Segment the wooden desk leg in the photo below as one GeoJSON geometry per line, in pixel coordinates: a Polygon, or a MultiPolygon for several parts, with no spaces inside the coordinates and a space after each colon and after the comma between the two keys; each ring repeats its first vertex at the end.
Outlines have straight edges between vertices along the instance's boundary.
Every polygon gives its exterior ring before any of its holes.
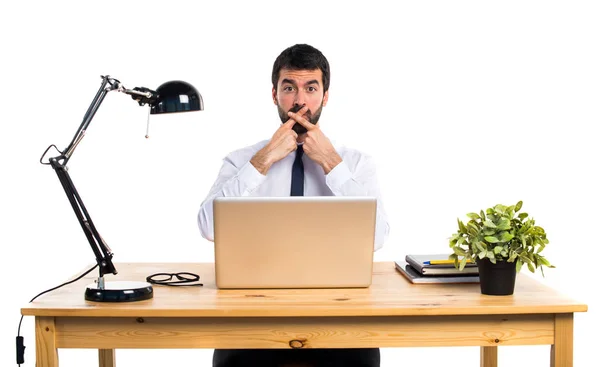
{"type": "Polygon", "coordinates": [[[497,367],[497,347],[480,347],[480,367],[497,367]]]}
{"type": "Polygon", "coordinates": [[[58,354],[55,341],[55,323],[54,317],[36,317],[35,320],[36,342],[36,367],[58,367],[58,354]]]}
{"type": "Polygon", "coordinates": [[[113,349],[100,349],[98,350],[99,354],[99,367],[115,367],[116,365],[115,350],[113,349]]]}
{"type": "Polygon", "coordinates": [[[555,341],[551,348],[551,367],[573,367],[573,313],[567,313],[565,314],[555,314],[555,341]]]}

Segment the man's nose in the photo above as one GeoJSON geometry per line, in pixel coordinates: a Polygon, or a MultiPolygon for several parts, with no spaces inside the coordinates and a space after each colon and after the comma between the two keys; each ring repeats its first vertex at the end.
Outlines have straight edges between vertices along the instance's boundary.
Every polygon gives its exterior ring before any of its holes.
{"type": "Polygon", "coordinates": [[[306,103],[306,98],[305,94],[301,91],[299,91],[296,95],[295,99],[294,104],[300,106],[304,106],[306,103]]]}

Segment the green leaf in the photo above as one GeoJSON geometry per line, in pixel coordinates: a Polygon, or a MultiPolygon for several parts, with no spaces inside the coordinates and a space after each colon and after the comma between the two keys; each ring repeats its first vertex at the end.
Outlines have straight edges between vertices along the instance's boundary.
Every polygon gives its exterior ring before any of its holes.
{"type": "Polygon", "coordinates": [[[521,246],[527,246],[527,241],[524,235],[522,235],[520,236],[521,242],[521,246]]]}
{"type": "Polygon", "coordinates": [[[465,233],[467,232],[467,230],[464,224],[458,219],[457,218],[459,229],[460,232],[465,233]]]}
{"type": "Polygon", "coordinates": [[[519,259],[517,259],[516,270],[517,273],[520,272],[522,265],[523,264],[521,260],[519,259]]]}
{"type": "Polygon", "coordinates": [[[486,220],[485,214],[483,210],[480,211],[480,216],[483,222],[484,221],[486,220]]]}
{"type": "Polygon", "coordinates": [[[494,210],[498,213],[505,213],[507,209],[506,205],[498,204],[494,207],[494,210]]]}
{"type": "Polygon", "coordinates": [[[488,236],[484,237],[486,241],[488,241],[490,243],[495,243],[499,242],[498,238],[497,238],[493,236],[488,236]]]}
{"type": "Polygon", "coordinates": [[[502,218],[498,224],[497,227],[497,229],[502,230],[507,230],[511,228],[511,225],[509,219],[505,218],[502,218]]]}
{"type": "Polygon", "coordinates": [[[503,242],[507,242],[513,239],[514,237],[514,235],[508,232],[503,232],[500,237],[500,241],[503,242]]]}
{"type": "Polygon", "coordinates": [[[532,263],[530,261],[529,263],[528,261],[527,266],[530,271],[530,272],[534,273],[535,271],[535,269],[532,263]]]}
{"type": "Polygon", "coordinates": [[[460,263],[459,270],[462,271],[465,267],[467,261],[467,257],[464,257],[461,261],[460,263]]]}
{"type": "Polygon", "coordinates": [[[462,248],[458,247],[454,247],[453,249],[454,253],[460,256],[466,256],[466,253],[462,248]]]}
{"type": "Polygon", "coordinates": [[[523,203],[524,202],[520,201],[516,204],[515,208],[515,212],[518,212],[522,207],[523,203]]]}
{"type": "Polygon", "coordinates": [[[531,260],[526,256],[522,254],[519,254],[519,258],[524,262],[528,264],[532,263],[531,262],[531,260]]]}
{"type": "Polygon", "coordinates": [[[493,221],[487,220],[483,223],[485,227],[494,228],[496,228],[496,225],[492,222],[493,221]]]}
{"type": "Polygon", "coordinates": [[[522,220],[523,219],[527,218],[528,216],[528,214],[526,213],[520,213],[518,216],[518,218],[522,220]]]}
{"type": "Polygon", "coordinates": [[[504,247],[502,246],[495,246],[493,250],[494,254],[496,254],[496,255],[500,253],[500,252],[504,250],[504,247]]]}
{"type": "Polygon", "coordinates": [[[550,262],[548,260],[541,256],[538,256],[538,258],[541,264],[545,265],[546,266],[551,266],[550,262]]]}
{"type": "Polygon", "coordinates": [[[480,216],[476,213],[468,213],[467,216],[468,217],[471,219],[475,220],[476,219],[480,219],[480,216]]]}

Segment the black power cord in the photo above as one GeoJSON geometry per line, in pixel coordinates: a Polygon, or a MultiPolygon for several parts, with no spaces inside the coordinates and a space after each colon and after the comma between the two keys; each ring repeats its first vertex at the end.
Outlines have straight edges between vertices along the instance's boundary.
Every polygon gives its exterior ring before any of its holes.
{"type": "MultiPolygon", "coordinates": [[[[17,363],[19,367],[24,363],[24,356],[25,352],[24,339],[20,334],[21,325],[23,320],[23,316],[22,314],[19,324],[18,330],[18,334],[16,338],[16,355],[17,363]]],[[[60,285],[42,292],[37,295],[30,300],[29,303],[33,302],[37,298],[42,295],[62,287],[69,284],[73,283],[79,280],[85,276],[98,267],[97,263],[96,265],[75,279],[64,283],[60,285]]]]}

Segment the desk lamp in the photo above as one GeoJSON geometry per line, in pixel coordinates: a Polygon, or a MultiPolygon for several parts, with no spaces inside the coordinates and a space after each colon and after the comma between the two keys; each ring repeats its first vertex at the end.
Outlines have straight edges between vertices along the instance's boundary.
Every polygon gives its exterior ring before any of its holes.
{"type": "Polygon", "coordinates": [[[102,82],[100,87],[85,115],[82,122],[68,147],[61,151],[54,145],[49,146],[40,159],[40,163],[51,166],[55,171],[60,181],[88,241],[96,257],[96,261],[99,268],[99,276],[96,283],[87,286],[85,293],[85,300],[100,302],[127,302],[145,300],[153,297],[152,285],[146,282],[114,281],[104,283],[104,274],[117,274],[117,270],[112,262],[113,253],[98,232],[75,187],[68,173],[67,163],[76,148],[84,136],[91,121],[107,94],[112,91],[118,91],[129,95],[142,106],[149,105],[150,114],[160,114],[203,110],[203,99],[197,90],[191,85],[182,81],[170,81],[159,86],[156,91],[143,87],[136,87],[132,89],[125,88],[120,81],[109,76],[101,76],[102,82]],[[47,162],[43,162],[44,157],[53,146],[61,155],[49,158],[47,162]]]}

